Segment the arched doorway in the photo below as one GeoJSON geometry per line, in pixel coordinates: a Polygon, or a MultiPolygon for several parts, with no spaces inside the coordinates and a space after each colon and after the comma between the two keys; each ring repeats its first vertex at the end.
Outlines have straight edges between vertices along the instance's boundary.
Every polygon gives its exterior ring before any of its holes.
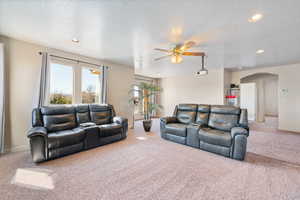
{"type": "Polygon", "coordinates": [[[242,87],[244,83],[245,84],[251,84],[255,85],[255,98],[254,98],[256,102],[252,102],[255,104],[255,121],[260,122],[265,122],[267,117],[268,118],[276,118],[277,121],[278,113],[278,80],[279,78],[277,74],[265,73],[256,73],[241,78],[240,81],[242,87]]]}

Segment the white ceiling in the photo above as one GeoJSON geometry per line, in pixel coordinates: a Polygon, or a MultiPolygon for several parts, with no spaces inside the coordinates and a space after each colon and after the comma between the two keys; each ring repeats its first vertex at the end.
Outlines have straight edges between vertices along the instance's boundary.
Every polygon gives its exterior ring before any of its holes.
{"type": "Polygon", "coordinates": [[[194,51],[204,51],[208,54],[207,68],[223,67],[227,68],[254,67],[268,66],[300,62],[300,0],[294,0],[162,0],[50,0],[0,0],[0,34],[27,41],[33,42],[55,48],[107,60],[126,65],[135,66],[136,73],[157,77],[162,77],[185,73],[194,73],[200,66],[200,57],[185,57],[182,64],[171,64],[169,59],[155,62],[152,60],[164,54],[153,51],[153,47],[168,48],[177,43],[192,40],[197,42],[197,47],[193,48],[194,51]],[[249,23],[247,19],[256,13],[262,13],[265,17],[257,23],[249,23]],[[257,49],[264,49],[266,53],[258,55],[255,53],[257,49]],[[81,41],[77,44],[71,41],[75,36],[81,41]]]}

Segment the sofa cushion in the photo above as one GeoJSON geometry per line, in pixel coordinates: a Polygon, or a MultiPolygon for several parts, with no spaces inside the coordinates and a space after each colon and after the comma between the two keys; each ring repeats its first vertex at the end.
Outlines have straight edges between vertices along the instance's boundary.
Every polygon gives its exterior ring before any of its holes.
{"type": "Polygon", "coordinates": [[[212,105],[211,107],[211,111],[212,113],[225,114],[230,114],[239,115],[241,111],[240,112],[240,108],[234,106],[222,105],[212,105]]]}
{"type": "Polygon", "coordinates": [[[198,106],[197,112],[196,119],[195,123],[204,125],[208,125],[209,115],[210,110],[210,106],[208,105],[201,104],[199,105],[198,106]]]}
{"type": "Polygon", "coordinates": [[[171,141],[181,144],[186,144],[186,137],[183,137],[171,134],[166,134],[166,138],[171,141]]]}
{"type": "Polygon", "coordinates": [[[32,127],[36,127],[43,126],[43,122],[41,112],[39,108],[35,108],[34,110],[33,108],[32,115],[32,127]]]}
{"type": "Polygon", "coordinates": [[[186,124],[191,123],[195,121],[195,118],[197,110],[197,104],[179,104],[177,108],[177,112],[176,114],[177,120],[181,123],[182,123],[186,124]]]}
{"type": "Polygon", "coordinates": [[[211,113],[210,115],[209,122],[208,126],[219,130],[226,131],[231,131],[232,128],[238,126],[238,116],[236,115],[227,115],[211,113]]]}
{"type": "Polygon", "coordinates": [[[114,123],[110,123],[112,124],[106,124],[97,126],[100,128],[100,137],[106,137],[111,136],[122,133],[122,124],[114,123]]]}
{"type": "Polygon", "coordinates": [[[240,109],[236,107],[232,106],[227,106],[221,105],[223,106],[217,105],[219,106],[211,106],[211,113],[210,113],[208,126],[219,130],[226,131],[230,131],[231,129],[232,128],[238,126],[238,122],[240,113],[240,109]]]}
{"type": "Polygon", "coordinates": [[[239,121],[239,125],[244,128],[248,129],[248,114],[247,109],[241,109],[241,112],[239,121]]]}
{"type": "Polygon", "coordinates": [[[89,110],[89,106],[87,105],[77,105],[75,109],[76,109],[76,119],[78,124],[86,123],[91,121],[90,118],[89,110]]]}
{"type": "Polygon", "coordinates": [[[75,112],[75,110],[73,106],[50,106],[48,107],[42,107],[41,109],[41,113],[43,117],[44,126],[46,127],[49,132],[61,131],[66,130],[72,129],[76,127],[75,112]]]}
{"type": "Polygon", "coordinates": [[[231,140],[232,142],[231,134],[230,132],[226,132],[214,129],[208,128],[201,128],[199,131],[199,135],[200,141],[203,141],[210,144],[219,145],[229,147],[231,146],[231,140]]]}
{"type": "Polygon", "coordinates": [[[60,131],[55,132],[48,134],[48,148],[51,149],[59,148],[72,145],[77,144],[81,142],[85,139],[85,132],[83,129],[79,128],[75,128],[75,129],[60,131]]]}
{"type": "Polygon", "coordinates": [[[90,104],[92,105],[89,105],[90,111],[91,121],[97,124],[97,125],[108,124],[112,122],[113,111],[112,110],[111,106],[107,105],[103,104],[105,105],[90,104]]]}
{"type": "Polygon", "coordinates": [[[187,126],[186,124],[178,123],[170,123],[165,125],[165,132],[169,134],[178,135],[176,136],[186,137],[187,133],[187,126]]]}

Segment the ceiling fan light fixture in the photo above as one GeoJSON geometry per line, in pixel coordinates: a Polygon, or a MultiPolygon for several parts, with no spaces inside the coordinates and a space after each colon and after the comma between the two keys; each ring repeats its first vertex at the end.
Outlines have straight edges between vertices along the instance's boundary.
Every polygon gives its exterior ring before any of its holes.
{"type": "Polygon", "coordinates": [[[171,63],[177,64],[182,62],[183,60],[183,56],[205,56],[205,53],[203,52],[194,52],[186,51],[189,49],[195,46],[197,44],[193,41],[189,41],[182,44],[176,44],[170,49],[168,49],[154,48],[154,50],[162,52],[167,53],[167,55],[159,57],[154,59],[154,61],[158,61],[165,58],[170,58],[171,63]]]}
{"type": "Polygon", "coordinates": [[[94,69],[90,69],[90,73],[94,75],[100,75],[102,73],[98,70],[94,69]]]}
{"type": "Polygon", "coordinates": [[[254,23],[262,19],[263,17],[264,16],[260,13],[258,13],[254,14],[250,19],[249,17],[248,22],[253,23],[254,23]]]}
{"type": "Polygon", "coordinates": [[[180,55],[173,55],[171,58],[171,62],[175,64],[181,63],[183,59],[180,55]]]}

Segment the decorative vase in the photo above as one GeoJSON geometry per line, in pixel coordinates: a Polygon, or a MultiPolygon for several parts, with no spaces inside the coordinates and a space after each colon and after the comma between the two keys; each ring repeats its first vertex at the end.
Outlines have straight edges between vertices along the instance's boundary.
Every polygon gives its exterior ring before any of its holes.
{"type": "Polygon", "coordinates": [[[152,120],[143,120],[143,125],[145,132],[149,132],[151,128],[152,124],[152,120]]]}

